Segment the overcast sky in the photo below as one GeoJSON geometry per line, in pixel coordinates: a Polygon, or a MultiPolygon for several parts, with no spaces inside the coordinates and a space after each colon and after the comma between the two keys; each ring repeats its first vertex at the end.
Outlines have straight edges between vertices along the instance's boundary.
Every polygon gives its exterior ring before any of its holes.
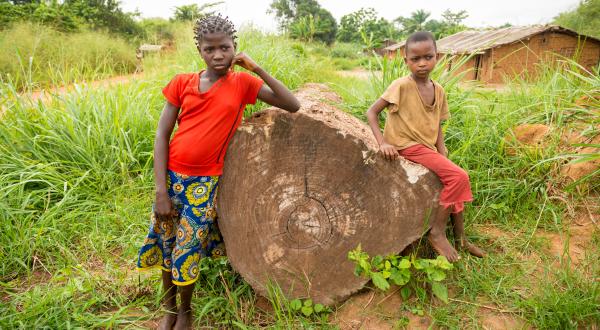
{"type": "MultiPolygon", "coordinates": [[[[446,1],[438,0],[420,1],[384,0],[319,0],[320,5],[330,11],[339,23],[340,18],[363,7],[372,7],[384,18],[392,20],[399,16],[408,16],[417,9],[423,9],[431,13],[430,18],[440,19],[443,11],[447,9],[454,11],[466,10],[470,16],[463,22],[468,26],[475,27],[498,26],[508,22],[514,25],[544,24],[549,22],[561,12],[576,8],[580,0],[494,0],[462,0],[446,1]]],[[[228,0],[218,7],[219,12],[229,16],[236,26],[250,22],[266,31],[276,31],[276,24],[273,16],[266,13],[272,0],[228,0]]],[[[175,7],[194,3],[201,4],[214,1],[170,0],[163,1],[155,0],[121,0],[122,6],[126,11],[140,10],[142,17],[160,17],[167,18],[171,16],[175,7]]]]}

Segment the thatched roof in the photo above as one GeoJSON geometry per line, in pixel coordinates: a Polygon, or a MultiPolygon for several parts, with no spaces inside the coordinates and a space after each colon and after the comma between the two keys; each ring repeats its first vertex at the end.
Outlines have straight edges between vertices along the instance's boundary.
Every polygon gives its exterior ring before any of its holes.
{"type": "MultiPolygon", "coordinates": [[[[600,39],[589,36],[582,35],[572,30],[555,25],[534,25],[536,26],[514,27],[510,27],[498,29],[478,31],[479,30],[466,30],[441,39],[437,41],[437,48],[439,53],[452,54],[464,54],[479,53],[489,49],[531,38],[536,35],[548,31],[562,33],[600,42],[600,39]]],[[[395,51],[405,46],[405,41],[398,43],[385,48],[384,51],[395,51]]]]}

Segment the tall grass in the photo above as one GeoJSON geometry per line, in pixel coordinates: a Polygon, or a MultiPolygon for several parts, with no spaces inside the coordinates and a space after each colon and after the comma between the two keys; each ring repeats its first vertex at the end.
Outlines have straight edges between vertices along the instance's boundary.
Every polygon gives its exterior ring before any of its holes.
{"type": "Polygon", "coordinates": [[[19,23],[8,29],[0,31],[0,80],[13,84],[18,90],[35,89],[57,85],[62,85],[82,80],[93,80],[109,76],[133,72],[135,68],[135,48],[123,40],[101,32],[86,32],[67,34],[56,31],[49,27],[26,23],[19,23]]]}

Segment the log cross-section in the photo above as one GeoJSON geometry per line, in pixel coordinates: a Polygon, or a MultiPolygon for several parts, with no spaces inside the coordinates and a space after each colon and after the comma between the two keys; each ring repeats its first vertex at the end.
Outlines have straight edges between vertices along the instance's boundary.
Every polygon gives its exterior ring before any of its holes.
{"type": "Polygon", "coordinates": [[[359,120],[334,107],[342,100],[322,85],[310,84],[296,93],[303,107],[297,114],[275,109],[269,109],[255,114],[241,125],[233,138],[226,155],[224,172],[220,182],[218,200],[219,226],[223,235],[231,264],[260,295],[267,295],[267,285],[277,285],[288,298],[297,297],[310,298],[319,303],[332,304],[342,301],[365,285],[367,281],[353,274],[354,266],[347,258],[347,253],[359,244],[372,255],[399,253],[410,244],[421,238],[428,228],[428,219],[435,210],[441,185],[436,176],[423,167],[405,160],[387,161],[377,153],[376,144],[367,126],[359,120]]]}

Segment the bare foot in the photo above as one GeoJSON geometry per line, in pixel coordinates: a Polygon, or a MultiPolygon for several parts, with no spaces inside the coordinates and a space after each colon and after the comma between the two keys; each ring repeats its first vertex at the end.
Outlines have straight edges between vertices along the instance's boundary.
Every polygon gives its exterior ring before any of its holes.
{"type": "Polygon", "coordinates": [[[481,258],[485,256],[486,254],[484,251],[477,246],[471,243],[465,238],[459,240],[458,247],[460,249],[468,252],[472,255],[481,258]]]}
{"type": "Polygon", "coordinates": [[[452,246],[447,239],[444,234],[438,235],[433,235],[431,232],[428,236],[429,242],[437,253],[447,258],[449,262],[457,262],[460,258],[457,251],[452,246]]]}
{"type": "Polygon", "coordinates": [[[160,330],[171,330],[173,327],[177,319],[177,314],[172,312],[167,312],[160,322],[157,329],[160,330]]]}
{"type": "Polygon", "coordinates": [[[192,311],[190,310],[186,311],[182,311],[180,310],[177,316],[177,320],[173,329],[176,330],[188,330],[192,329],[192,311]]]}

